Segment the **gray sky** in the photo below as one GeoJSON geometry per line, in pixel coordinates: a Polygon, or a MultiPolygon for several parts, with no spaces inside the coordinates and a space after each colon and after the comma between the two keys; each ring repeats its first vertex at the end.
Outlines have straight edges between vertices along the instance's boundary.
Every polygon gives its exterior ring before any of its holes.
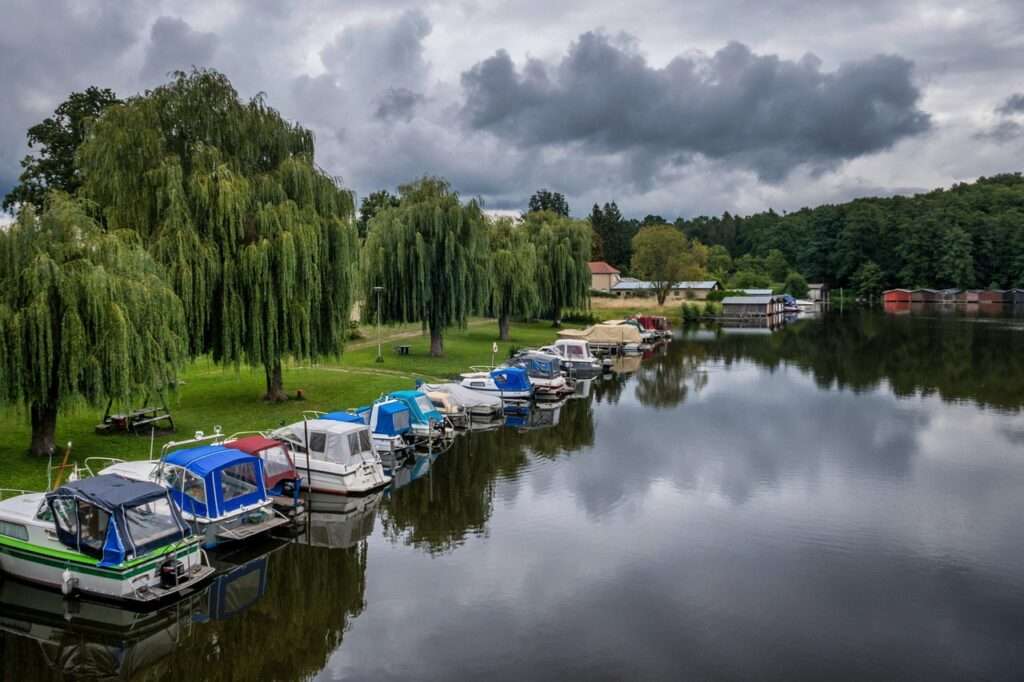
{"type": "Polygon", "coordinates": [[[872,194],[914,191],[1019,169],[1024,143],[1024,2],[1009,0],[950,1],[821,0],[817,2],[733,0],[594,2],[584,0],[422,3],[399,0],[276,2],[0,0],[0,121],[0,192],[6,192],[17,177],[26,128],[49,114],[69,92],[98,84],[128,96],[160,83],[171,70],[205,65],[225,72],[245,98],[264,91],[270,104],[316,132],[318,163],[361,195],[427,174],[443,175],[465,196],[480,196],[491,209],[522,209],[533,190],[544,186],[567,194],[574,215],[585,215],[592,203],[616,200],[627,215],[661,214],[669,218],[707,213],[785,210],[872,194]]]}

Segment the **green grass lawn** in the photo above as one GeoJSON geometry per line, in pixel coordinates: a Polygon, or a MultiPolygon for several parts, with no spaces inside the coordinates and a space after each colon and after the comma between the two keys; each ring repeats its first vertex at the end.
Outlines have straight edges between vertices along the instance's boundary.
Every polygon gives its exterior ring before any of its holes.
{"type": "MultiPolygon", "coordinates": [[[[156,452],[168,440],[189,438],[197,429],[209,433],[219,424],[226,434],[246,430],[265,430],[301,419],[303,410],[335,410],[367,404],[384,392],[413,387],[416,376],[431,379],[451,377],[475,364],[491,364],[491,344],[498,339],[497,323],[475,319],[466,330],[450,330],[445,339],[445,358],[429,357],[429,337],[421,336],[384,339],[384,363],[376,363],[376,347],[371,337],[357,343],[338,361],[312,366],[286,366],[284,377],[285,390],[292,396],[301,388],[306,400],[274,404],[260,400],[266,388],[263,370],[223,368],[201,359],[187,367],[180,377],[183,382],[168,401],[177,429],[176,434],[157,438],[156,452]],[[411,346],[409,356],[399,356],[393,348],[401,343],[411,346]]],[[[149,456],[149,437],[120,434],[98,436],[93,429],[101,419],[102,409],[85,408],[59,416],[57,434],[61,447],[69,441],[73,442],[71,460],[82,462],[87,457],[98,456],[137,459],[149,456]]],[[[46,463],[26,455],[31,433],[25,413],[12,411],[0,415],[0,427],[6,435],[0,447],[0,488],[44,489],[46,482],[46,463]]],[[[512,325],[512,341],[500,342],[496,360],[500,363],[513,347],[544,345],[556,338],[549,322],[512,325]]],[[[364,333],[371,334],[371,328],[364,326],[364,333]]]]}

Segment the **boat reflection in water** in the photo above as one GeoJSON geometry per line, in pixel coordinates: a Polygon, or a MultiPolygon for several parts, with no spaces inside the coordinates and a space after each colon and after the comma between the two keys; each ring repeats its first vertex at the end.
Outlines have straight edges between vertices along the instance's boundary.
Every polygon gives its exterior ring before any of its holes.
{"type": "Polygon", "coordinates": [[[60,593],[5,578],[0,586],[0,630],[3,634],[3,646],[0,650],[3,660],[4,679],[32,680],[66,676],[73,679],[129,679],[138,672],[171,655],[205,607],[208,590],[191,595],[175,604],[154,611],[140,612],[101,602],[65,600],[60,593]]]}
{"type": "MultiPolygon", "coordinates": [[[[320,501],[315,495],[312,502],[313,508],[306,527],[305,533],[298,538],[297,543],[313,546],[340,549],[352,547],[372,534],[379,505],[384,496],[384,490],[370,495],[354,497],[332,496],[320,501]]],[[[398,481],[397,473],[408,467],[402,467],[395,472],[394,481],[398,481]]],[[[418,457],[416,464],[425,459],[418,457]]]]}
{"type": "Polygon", "coordinates": [[[561,412],[566,400],[556,402],[534,403],[525,414],[507,415],[506,420],[506,426],[513,428],[520,432],[539,429],[551,428],[559,423],[561,412]]]}
{"type": "Polygon", "coordinates": [[[288,541],[276,538],[268,538],[256,544],[240,546],[237,550],[212,556],[212,563],[219,571],[209,587],[205,611],[196,619],[201,622],[207,622],[211,620],[225,620],[235,617],[258,602],[264,595],[267,589],[270,561],[270,556],[287,545],[288,541]]]}

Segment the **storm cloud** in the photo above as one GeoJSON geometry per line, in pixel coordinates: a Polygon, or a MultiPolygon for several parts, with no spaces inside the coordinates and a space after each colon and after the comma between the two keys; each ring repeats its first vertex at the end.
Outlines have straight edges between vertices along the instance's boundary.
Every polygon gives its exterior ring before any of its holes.
{"type": "Polygon", "coordinates": [[[178,70],[185,70],[195,65],[204,65],[210,62],[217,44],[217,36],[212,33],[195,31],[183,20],[171,17],[164,16],[158,18],[151,27],[150,40],[141,74],[142,79],[159,81],[167,77],[170,72],[178,70]]]}
{"type": "Polygon", "coordinates": [[[820,60],[810,54],[795,62],[772,55],[757,55],[744,45],[733,42],[709,56],[677,56],[662,68],[652,67],[631,41],[588,31],[575,41],[561,60],[553,65],[531,58],[519,70],[503,49],[463,74],[462,83],[466,96],[463,114],[471,126],[525,145],[580,144],[601,152],[637,151],[647,157],[677,155],[682,163],[692,154],[735,161],[756,171],[762,179],[780,180],[797,165],[833,166],[838,162],[889,148],[899,140],[930,130],[930,116],[918,107],[922,95],[913,81],[913,64],[905,58],[881,55],[841,65],[835,72],[823,72],[820,60]]]}

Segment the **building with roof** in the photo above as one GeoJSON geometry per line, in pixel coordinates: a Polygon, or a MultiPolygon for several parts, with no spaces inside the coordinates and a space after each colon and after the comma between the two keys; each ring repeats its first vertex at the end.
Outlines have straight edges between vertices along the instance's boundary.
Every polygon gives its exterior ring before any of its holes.
{"type": "Polygon", "coordinates": [[[733,296],[724,298],[722,302],[723,316],[736,318],[743,317],[762,317],[776,315],[782,315],[784,311],[784,300],[782,296],[770,295],[760,295],[756,296],[747,295],[743,296],[733,296]]]}
{"type": "Polygon", "coordinates": [[[592,279],[591,289],[597,291],[610,292],[615,285],[622,279],[620,271],[604,261],[593,261],[588,263],[592,279]]]}
{"type": "MultiPolygon", "coordinates": [[[[685,298],[693,300],[705,300],[712,291],[720,290],[721,286],[717,281],[709,280],[707,281],[684,281],[675,283],[671,288],[671,297],[676,298],[685,298]]],[[[654,283],[629,277],[623,277],[611,288],[611,292],[623,297],[630,296],[650,296],[654,295],[656,288],[654,283]]]]}
{"type": "Polygon", "coordinates": [[[807,299],[813,302],[824,302],[828,300],[829,291],[826,283],[808,283],[808,288],[807,299]]]}

